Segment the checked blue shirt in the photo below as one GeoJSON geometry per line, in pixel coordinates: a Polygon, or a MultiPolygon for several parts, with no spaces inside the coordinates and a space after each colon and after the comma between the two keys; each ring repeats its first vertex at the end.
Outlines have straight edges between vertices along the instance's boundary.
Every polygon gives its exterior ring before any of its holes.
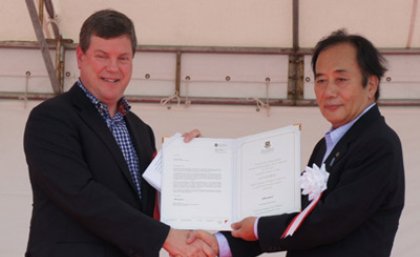
{"type": "Polygon", "coordinates": [[[139,159],[137,153],[130,136],[126,123],[124,119],[125,114],[130,110],[130,106],[125,98],[121,99],[118,105],[118,111],[112,118],[109,113],[108,107],[106,104],[102,103],[84,87],[79,79],[78,85],[85,93],[89,100],[92,102],[99,112],[113,135],[122,152],[129,169],[132,178],[136,188],[139,198],[141,199],[140,177],[139,170],[139,159]]]}

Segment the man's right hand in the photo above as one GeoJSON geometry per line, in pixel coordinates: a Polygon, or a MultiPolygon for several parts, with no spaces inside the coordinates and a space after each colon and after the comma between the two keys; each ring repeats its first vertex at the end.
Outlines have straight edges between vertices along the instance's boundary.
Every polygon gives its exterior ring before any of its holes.
{"type": "Polygon", "coordinates": [[[171,257],[216,257],[217,253],[203,240],[196,240],[188,245],[187,241],[190,231],[186,230],[182,230],[176,229],[171,228],[167,237],[164,243],[163,248],[168,252],[171,257]]]}
{"type": "Polygon", "coordinates": [[[254,225],[256,221],[256,217],[248,217],[246,218],[245,218],[239,222],[233,223],[231,227],[233,229],[231,234],[234,237],[243,239],[247,241],[254,241],[258,240],[254,232],[254,225]]]}
{"type": "Polygon", "coordinates": [[[217,240],[215,236],[214,235],[203,230],[195,230],[190,232],[188,238],[187,243],[190,244],[200,240],[204,242],[210,247],[211,247],[213,254],[214,252],[217,257],[219,254],[219,248],[217,240]]]}

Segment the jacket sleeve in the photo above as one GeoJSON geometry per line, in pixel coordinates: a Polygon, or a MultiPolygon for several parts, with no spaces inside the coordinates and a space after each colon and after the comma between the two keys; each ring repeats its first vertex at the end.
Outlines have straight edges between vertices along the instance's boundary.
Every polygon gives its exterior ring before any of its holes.
{"type": "Polygon", "coordinates": [[[232,237],[231,233],[229,232],[222,232],[222,233],[226,238],[227,240],[233,257],[252,257],[260,255],[262,253],[262,249],[260,248],[259,243],[258,241],[247,241],[240,239],[232,237]]]}

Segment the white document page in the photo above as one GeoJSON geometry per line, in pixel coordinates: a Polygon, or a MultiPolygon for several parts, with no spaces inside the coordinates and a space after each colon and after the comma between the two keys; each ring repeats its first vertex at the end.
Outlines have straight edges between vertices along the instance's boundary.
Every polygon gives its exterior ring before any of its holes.
{"type": "Polygon", "coordinates": [[[160,150],[146,169],[142,176],[146,181],[158,191],[160,192],[161,190],[162,170],[163,171],[162,163],[163,159],[161,151],[160,150]]]}
{"type": "Polygon", "coordinates": [[[188,143],[184,143],[182,139],[175,139],[170,145],[164,144],[162,149],[163,155],[164,170],[163,174],[161,211],[161,221],[170,225],[175,228],[204,229],[216,229],[225,230],[229,229],[232,222],[232,183],[233,157],[232,140],[226,139],[215,139],[197,138],[188,143]]]}
{"type": "Polygon", "coordinates": [[[238,139],[238,154],[236,164],[237,175],[235,174],[237,184],[236,193],[234,201],[235,205],[234,209],[235,213],[234,219],[237,221],[249,216],[265,216],[299,211],[301,207],[301,198],[300,189],[298,181],[300,176],[300,143],[299,128],[295,126],[290,126],[263,133],[238,139]]]}
{"type": "MultiPolygon", "coordinates": [[[[163,160],[162,153],[160,150],[155,157],[146,169],[142,176],[146,181],[158,191],[160,192],[161,190],[162,177],[163,169],[163,160]]],[[[166,140],[165,140],[164,144],[171,144],[175,139],[179,138],[183,138],[181,134],[180,133],[176,133],[170,138],[166,140]]]]}

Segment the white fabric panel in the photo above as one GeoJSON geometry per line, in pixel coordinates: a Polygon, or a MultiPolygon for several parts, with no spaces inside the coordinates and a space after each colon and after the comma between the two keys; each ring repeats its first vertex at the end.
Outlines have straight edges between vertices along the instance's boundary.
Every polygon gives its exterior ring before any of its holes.
{"type": "MultiPolygon", "coordinates": [[[[333,31],[344,28],[350,33],[354,33],[363,35],[373,42],[376,47],[394,47],[405,48],[408,41],[410,28],[410,21],[414,0],[348,0],[344,1],[330,0],[317,0],[315,1],[299,1],[300,7],[299,22],[300,34],[299,43],[300,47],[314,47],[316,43],[323,37],[328,35],[333,31]]],[[[417,16],[414,25],[412,48],[420,45],[419,29],[420,21],[419,17],[420,5],[417,5],[417,16]]]]}
{"type": "MultiPolygon", "coordinates": [[[[39,49],[14,49],[0,48],[0,92],[25,92],[26,86],[30,92],[43,93],[48,93],[52,92],[52,89],[48,75],[41,53],[39,49]],[[30,74],[27,85],[26,82],[27,77],[26,75],[28,71],[30,74]]],[[[51,51],[52,58],[54,58],[55,51],[51,51]]]]}
{"type": "MultiPolygon", "coordinates": [[[[111,8],[124,12],[134,21],[141,45],[189,45],[212,46],[292,47],[293,1],[267,0],[194,0],[161,1],[129,0],[124,1],[116,0],[55,0],[54,2],[58,16],[56,20],[64,38],[68,38],[78,42],[78,35],[81,24],[92,12],[102,8],[111,8]]],[[[348,0],[344,1],[330,0],[320,0],[312,1],[299,1],[299,47],[313,47],[318,40],[332,31],[342,28],[347,28],[350,32],[363,34],[369,38],[379,47],[395,47],[404,48],[409,40],[412,12],[414,0],[348,0]]],[[[0,24],[7,24],[1,27],[0,40],[36,40],[26,6],[24,1],[8,0],[2,0],[0,4],[0,24]]],[[[420,4],[417,4],[417,17],[413,22],[412,47],[420,47],[420,21],[418,17],[420,12],[420,4]]],[[[46,22],[50,21],[45,17],[46,22]]]]}
{"type": "Polygon", "coordinates": [[[181,88],[181,94],[185,96],[198,97],[225,97],[248,98],[266,98],[283,99],[287,98],[288,68],[288,55],[282,55],[224,54],[188,54],[182,54],[182,66],[181,77],[182,81],[181,88]],[[187,77],[191,78],[188,81],[187,77]],[[268,85],[266,80],[269,80],[268,85]]]}
{"type": "Polygon", "coordinates": [[[388,61],[388,70],[384,77],[384,79],[381,84],[381,98],[386,99],[420,99],[420,74],[419,70],[420,66],[420,55],[389,55],[385,56],[388,61]]]}
{"type": "MultiPolygon", "coordinates": [[[[214,0],[210,1],[204,0],[149,1],[127,0],[123,1],[119,0],[60,0],[53,3],[60,2],[56,7],[58,16],[57,21],[64,38],[69,38],[77,42],[79,30],[82,23],[92,12],[105,8],[111,8],[125,13],[132,19],[136,26],[136,30],[141,44],[152,45],[171,45],[258,46],[272,47],[276,46],[289,47],[292,43],[292,1],[264,0],[214,0]]],[[[26,6],[25,1],[7,0],[2,0],[0,4],[0,24],[13,24],[13,27],[6,26],[1,28],[0,40],[36,40],[26,6]]]]}
{"type": "Polygon", "coordinates": [[[165,96],[172,95],[175,89],[176,67],[176,53],[163,53],[137,52],[134,60],[133,73],[133,77],[129,87],[127,89],[127,95],[154,96],[165,96]]]}

